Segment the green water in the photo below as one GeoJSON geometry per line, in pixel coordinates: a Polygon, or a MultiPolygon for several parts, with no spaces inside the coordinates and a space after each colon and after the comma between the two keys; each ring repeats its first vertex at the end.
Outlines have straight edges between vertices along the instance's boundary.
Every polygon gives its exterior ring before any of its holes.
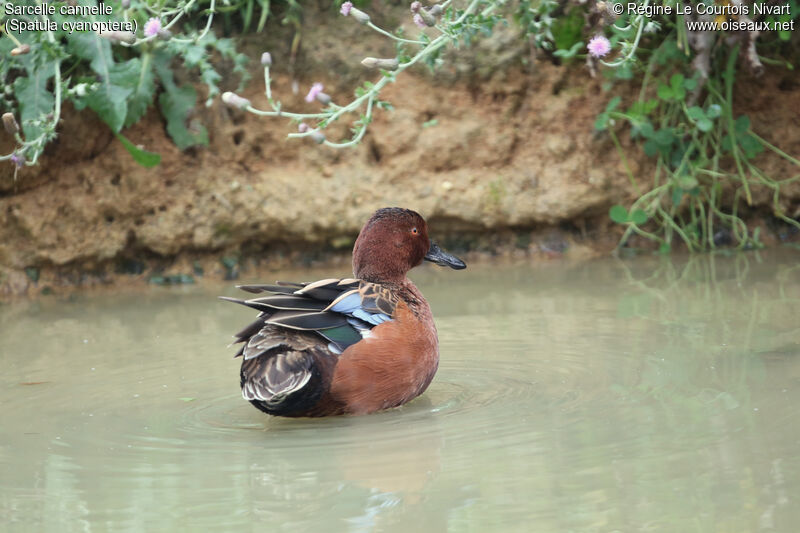
{"type": "MultiPolygon", "coordinates": [[[[215,294],[236,294],[231,287],[154,288],[140,293],[43,300],[0,305],[0,531],[264,531],[268,532],[389,531],[420,533],[449,531],[616,532],[800,532],[800,257],[800,251],[776,250],[736,256],[667,260],[656,258],[507,266],[475,265],[460,273],[425,266],[412,275],[431,304],[439,330],[442,364],[426,395],[402,408],[375,415],[312,420],[267,418],[239,397],[238,364],[226,346],[232,333],[251,319],[250,310],[215,300],[215,294]]],[[[344,272],[300,272],[274,274],[267,278],[310,280],[344,272]]]]}

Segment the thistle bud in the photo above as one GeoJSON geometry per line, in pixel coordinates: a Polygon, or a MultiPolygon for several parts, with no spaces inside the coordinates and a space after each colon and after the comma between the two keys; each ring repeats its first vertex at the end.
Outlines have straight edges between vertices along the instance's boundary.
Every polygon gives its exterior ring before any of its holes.
{"type": "Polygon", "coordinates": [[[436,4],[429,9],[429,13],[434,17],[438,16],[442,13],[443,9],[441,5],[440,4],[436,4]]]}
{"type": "Polygon", "coordinates": [[[166,29],[160,29],[157,33],[158,38],[162,40],[167,41],[171,39],[172,37],[172,32],[166,29]]]}
{"type": "Polygon", "coordinates": [[[240,109],[244,109],[251,105],[251,102],[247,99],[228,91],[223,93],[221,98],[224,103],[232,107],[240,109]]]}
{"type": "Polygon", "coordinates": [[[389,71],[393,71],[397,69],[399,65],[399,62],[397,58],[385,59],[387,58],[379,58],[367,57],[362,60],[361,63],[364,66],[368,68],[377,68],[384,69],[389,71]]]}
{"type": "Polygon", "coordinates": [[[121,0],[121,6],[123,9],[127,9],[130,8],[130,0],[121,0]]]}
{"type": "Polygon", "coordinates": [[[267,67],[272,65],[272,61],[271,54],[268,52],[264,52],[261,57],[261,62],[262,66],[267,67]]]}
{"type": "Polygon", "coordinates": [[[322,144],[325,140],[326,138],[324,134],[318,131],[313,131],[310,135],[310,137],[314,142],[318,144],[322,144]]]}
{"type": "Polygon", "coordinates": [[[427,9],[421,8],[415,17],[419,16],[427,27],[432,27],[436,25],[436,19],[427,9]]]}
{"type": "Polygon", "coordinates": [[[316,100],[324,105],[326,105],[330,103],[331,102],[331,98],[328,94],[321,92],[320,92],[316,94],[316,100]]]}
{"type": "Polygon", "coordinates": [[[359,23],[363,24],[367,24],[370,20],[370,16],[364,12],[352,6],[349,10],[349,16],[355,18],[359,23]]]}
{"type": "Polygon", "coordinates": [[[29,53],[30,51],[30,45],[26,44],[21,44],[21,45],[12,49],[10,53],[13,56],[23,55],[29,53]]]}
{"type": "Polygon", "coordinates": [[[308,131],[309,131],[309,126],[305,123],[300,123],[298,126],[298,130],[300,133],[304,133],[308,131]]]}
{"type": "Polygon", "coordinates": [[[105,38],[115,43],[126,42],[124,43],[132,44],[136,41],[136,37],[134,33],[125,31],[105,31],[99,33],[99,37],[105,38]]]}
{"type": "Polygon", "coordinates": [[[13,114],[9,112],[2,114],[2,119],[5,129],[9,134],[14,135],[19,132],[19,126],[13,114]]]}

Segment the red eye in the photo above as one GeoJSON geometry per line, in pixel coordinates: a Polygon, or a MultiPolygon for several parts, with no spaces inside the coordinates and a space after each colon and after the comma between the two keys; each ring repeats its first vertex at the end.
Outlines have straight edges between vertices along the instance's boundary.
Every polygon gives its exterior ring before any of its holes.
{"type": "Polygon", "coordinates": [[[411,233],[416,235],[417,233],[418,235],[418,229],[415,227],[413,227],[411,231],[411,233]]]}

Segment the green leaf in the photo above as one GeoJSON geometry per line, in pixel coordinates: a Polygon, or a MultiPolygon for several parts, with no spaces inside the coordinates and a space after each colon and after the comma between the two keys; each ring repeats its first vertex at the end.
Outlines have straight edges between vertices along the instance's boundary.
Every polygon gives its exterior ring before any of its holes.
{"type": "Polygon", "coordinates": [[[630,215],[630,220],[637,225],[641,225],[646,223],[649,217],[645,211],[640,209],[635,209],[630,215]]]}
{"type": "Polygon", "coordinates": [[[654,133],[653,140],[661,147],[670,147],[675,139],[674,135],[670,128],[663,128],[654,133]]]}
{"type": "Polygon", "coordinates": [[[616,96],[609,101],[605,109],[605,112],[608,113],[616,109],[620,103],[621,102],[621,98],[620,96],[616,96]]]}
{"type": "Polygon", "coordinates": [[[645,153],[648,157],[655,157],[658,153],[658,146],[654,140],[649,140],[644,143],[643,149],[645,153]]]}
{"type": "Polygon", "coordinates": [[[674,94],[672,89],[666,85],[662,83],[663,84],[659,84],[657,91],[658,97],[663,100],[670,100],[673,98],[674,94]]]}
{"type": "Polygon", "coordinates": [[[20,106],[20,117],[22,129],[26,140],[31,141],[39,137],[44,129],[39,125],[31,123],[33,121],[44,120],[45,116],[53,111],[55,101],[54,97],[47,88],[48,81],[54,74],[54,63],[50,62],[40,68],[28,73],[28,77],[19,77],[14,82],[14,91],[20,106]]]}
{"type": "Polygon", "coordinates": [[[742,135],[747,132],[750,128],[750,119],[746,115],[742,115],[736,119],[734,129],[737,136],[742,135]]]}
{"type": "Polygon", "coordinates": [[[112,130],[115,134],[120,131],[123,125],[127,112],[127,105],[126,100],[132,89],[109,84],[104,84],[100,91],[96,92],[88,100],[88,106],[95,111],[112,130]]]}
{"type": "Polygon", "coordinates": [[[622,224],[629,222],[629,217],[628,212],[626,208],[620,205],[615,205],[610,208],[609,213],[611,220],[617,223],[622,224]]]}
{"type": "Polygon", "coordinates": [[[689,78],[684,80],[683,85],[685,89],[690,91],[694,90],[697,86],[697,80],[694,78],[689,78]]]}
{"type": "Polygon", "coordinates": [[[197,124],[192,132],[187,126],[189,115],[196,105],[197,95],[195,89],[190,86],[185,86],[166,91],[159,96],[159,103],[162,113],[167,121],[167,131],[177,146],[182,150],[195,145],[207,145],[209,141],[206,127],[197,124]]]}
{"type": "Polygon", "coordinates": [[[761,153],[764,149],[760,141],[758,141],[752,134],[748,134],[738,138],[739,143],[747,158],[750,159],[761,153]]]}
{"type": "Polygon", "coordinates": [[[672,192],[672,203],[674,206],[678,206],[681,202],[684,194],[684,190],[679,187],[673,187],[672,192]]]}
{"type": "Polygon", "coordinates": [[[708,119],[704,117],[696,122],[697,126],[702,132],[707,132],[712,130],[713,128],[713,123],[708,119]]]}
{"type": "Polygon", "coordinates": [[[154,67],[164,87],[164,91],[159,97],[159,104],[161,111],[167,122],[167,131],[177,146],[182,150],[198,144],[208,145],[208,134],[206,129],[202,124],[194,123],[191,131],[187,125],[190,112],[194,109],[197,98],[196,92],[191,86],[179,87],[175,84],[170,66],[171,57],[161,52],[154,54],[154,67]]]}
{"type": "Polygon", "coordinates": [[[128,61],[138,70],[138,78],[127,103],[127,113],[124,122],[124,127],[128,127],[135,123],[143,117],[147,110],[153,102],[155,94],[155,77],[151,65],[152,55],[149,53],[144,53],[141,58],[135,58],[128,61]]]}
{"type": "Polygon", "coordinates": [[[150,168],[159,164],[161,160],[161,156],[157,153],[149,152],[139,148],[120,133],[115,133],[116,137],[120,140],[126,149],[133,157],[135,161],[145,168],[150,168]]]}
{"type": "Polygon", "coordinates": [[[575,57],[579,51],[583,48],[582,42],[577,42],[568,49],[559,49],[553,52],[553,55],[557,57],[566,58],[564,59],[575,57]]]}
{"type": "Polygon", "coordinates": [[[603,131],[607,129],[608,123],[610,118],[607,113],[602,113],[597,116],[594,124],[595,130],[599,131],[603,131]]]}
{"type": "Polygon", "coordinates": [[[623,64],[613,71],[614,73],[614,78],[620,80],[628,80],[632,79],[634,74],[633,70],[629,64],[623,64]]]}
{"type": "Polygon", "coordinates": [[[91,69],[103,79],[108,81],[110,68],[114,63],[111,50],[111,45],[109,39],[101,38],[97,33],[91,32],[74,32],[67,35],[67,48],[74,55],[90,62],[91,69]]]}
{"type": "Polygon", "coordinates": [[[697,121],[703,118],[705,118],[705,114],[702,108],[698,106],[693,106],[687,109],[687,116],[694,121],[697,121]]]}
{"type": "Polygon", "coordinates": [[[732,139],[730,135],[725,135],[722,140],[721,145],[722,149],[726,152],[728,152],[732,151],[733,147],[732,139]]]}
{"type": "Polygon", "coordinates": [[[76,32],[67,35],[68,47],[72,53],[81,58],[90,61],[90,67],[99,77],[100,86],[87,100],[88,106],[96,112],[109,126],[115,133],[120,131],[125,121],[127,114],[127,98],[133,91],[138,73],[137,63],[126,62],[118,65],[115,64],[112,56],[110,42],[93,32],[76,32]]]}
{"type": "Polygon", "coordinates": [[[682,86],[684,82],[684,76],[680,74],[673,74],[670,79],[670,85],[674,92],[677,92],[682,86]]]}
{"type": "Polygon", "coordinates": [[[196,44],[186,44],[182,50],[182,56],[186,65],[192,67],[196,67],[200,62],[205,60],[207,54],[205,46],[196,44]]]}
{"type": "Polygon", "coordinates": [[[650,122],[645,122],[639,127],[639,131],[644,138],[650,139],[654,136],[655,132],[653,127],[650,122]]]}

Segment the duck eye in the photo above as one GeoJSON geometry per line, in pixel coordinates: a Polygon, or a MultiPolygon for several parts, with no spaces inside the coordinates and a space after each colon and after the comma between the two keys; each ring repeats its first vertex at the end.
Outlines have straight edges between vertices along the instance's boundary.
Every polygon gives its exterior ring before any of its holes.
{"type": "Polygon", "coordinates": [[[411,231],[411,233],[416,235],[417,233],[418,235],[418,231],[417,227],[413,227],[411,231]]]}

